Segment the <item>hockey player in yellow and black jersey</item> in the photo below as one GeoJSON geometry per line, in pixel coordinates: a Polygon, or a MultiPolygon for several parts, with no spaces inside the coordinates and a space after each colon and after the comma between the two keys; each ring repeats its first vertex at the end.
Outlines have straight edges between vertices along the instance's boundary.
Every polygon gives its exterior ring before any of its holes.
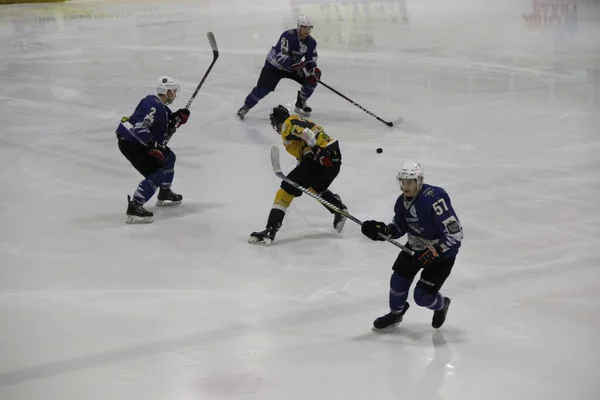
{"type": "MultiPolygon", "coordinates": [[[[283,143],[287,151],[298,160],[298,164],[287,176],[292,181],[318,194],[324,199],[341,209],[346,210],[345,206],[338,195],[331,192],[328,188],[340,171],[341,161],[341,154],[338,141],[327,135],[321,126],[309,120],[290,115],[287,109],[280,104],[270,112],[271,125],[282,137],[283,143]]],[[[287,209],[295,197],[301,196],[302,192],[284,181],[275,196],[274,203],[270,212],[265,230],[258,232],[254,232],[250,235],[249,242],[255,244],[270,245],[282,224],[287,209]]],[[[334,212],[326,207],[334,216],[333,227],[340,233],[345,223],[346,217],[334,212]]]]}

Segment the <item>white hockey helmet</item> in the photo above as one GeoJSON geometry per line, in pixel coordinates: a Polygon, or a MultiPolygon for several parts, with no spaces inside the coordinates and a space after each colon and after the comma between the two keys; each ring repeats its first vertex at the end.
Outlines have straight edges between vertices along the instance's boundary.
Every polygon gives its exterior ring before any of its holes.
{"type": "Polygon", "coordinates": [[[166,95],[169,90],[173,91],[177,93],[180,89],[178,82],[174,79],[168,76],[160,76],[162,77],[158,78],[157,85],[157,93],[159,94],[166,95]]]}
{"type": "Polygon", "coordinates": [[[312,19],[307,15],[303,14],[299,16],[297,20],[297,25],[298,29],[302,26],[310,27],[311,31],[314,25],[312,19]]]}
{"type": "Polygon", "coordinates": [[[416,180],[417,184],[417,191],[420,190],[424,183],[424,172],[422,167],[420,163],[414,162],[409,162],[404,164],[401,171],[397,174],[397,182],[402,190],[402,180],[416,180]]]}

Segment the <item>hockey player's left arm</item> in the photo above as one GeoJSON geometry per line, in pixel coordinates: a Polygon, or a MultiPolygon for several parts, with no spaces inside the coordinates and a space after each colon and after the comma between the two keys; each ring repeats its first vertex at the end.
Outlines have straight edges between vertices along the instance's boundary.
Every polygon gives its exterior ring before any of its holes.
{"type": "Polygon", "coordinates": [[[307,52],[305,55],[305,64],[304,71],[309,83],[316,86],[320,80],[322,73],[320,69],[317,65],[317,58],[316,41],[312,38],[312,46],[309,44],[307,52]]]}
{"type": "Polygon", "coordinates": [[[438,244],[442,252],[445,253],[452,250],[456,250],[460,245],[463,238],[463,230],[459,220],[452,206],[449,196],[445,191],[441,191],[432,203],[432,214],[435,222],[441,233],[440,240],[438,244]]]}
{"type": "Polygon", "coordinates": [[[442,188],[433,189],[431,188],[422,194],[431,196],[430,205],[430,214],[440,233],[439,242],[435,244],[428,245],[426,249],[422,251],[416,252],[414,256],[417,263],[426,269],[435,260],[447,253],[457,250],[463,237],[462,228],[457,216],[452,207],[449,196],[442,188]]]}
{"type": "Polygon", "coordinates": [[[326,167],[332,167],[335,163],[339,163],[341,160],[338,141],[326,134],[321,126],[314,124],[313,128],[304,128],[301,134],[303,140],[312,151],[314,154],[314,160],[326,167]]]}
{"type": "Polygon", "coordinates": [[[317,42],[311,36],[311,39],[307,46],[307,51],[305,54],[305,67],[309,72],[317,68],[317,61],[318,57],[317,50],[317,42]]]}
{"type": "Polygon", "coordinates": [[[169,108],[165,107],[168,111],[168,119],[166,141],[168,142],[179,127],[187,122],[189,118],[190,114],[190,110],[186,108],[182,108],[172,113],[169,108]]]}

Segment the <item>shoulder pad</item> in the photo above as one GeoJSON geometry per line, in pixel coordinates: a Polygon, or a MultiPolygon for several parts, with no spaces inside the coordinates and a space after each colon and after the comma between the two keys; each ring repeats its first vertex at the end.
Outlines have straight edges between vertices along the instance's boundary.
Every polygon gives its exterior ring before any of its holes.
{"type": "Polygon", "coordinates": [[[290,131],[292,127],[292,118],[295,116],[291,116],[283,122],[281,130],[281,135],[284,136],[285,136],[290,133],[290,131]]]}
{"type": "Polygon", "coordinates": [[[440,187],[428,185],[423,191],[422,193],[422,197],[428,201],[434,201],[447,195],[444,189],[440,187]]]}
{"type": "Polygon", "coordinates": [[[147,95],[143,100],[144,103],[149,104],[160,105],[164,105],[156,95],[147,95]]]}
{"type": "Polygon", "coordinates": [[[424,197],[435,197],[436,195],[436,191],[431,187],[424,189],[423,194],[424,197]]]}

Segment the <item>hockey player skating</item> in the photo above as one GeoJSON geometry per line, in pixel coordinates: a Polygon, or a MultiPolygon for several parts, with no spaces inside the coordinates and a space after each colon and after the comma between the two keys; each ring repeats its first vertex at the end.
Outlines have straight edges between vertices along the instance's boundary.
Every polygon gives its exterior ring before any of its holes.
{"type": "Polygon", "coordinates": [[[144,177],[137,187],[132,200],[128,195],[127,223],[148,223],[153,221],[153,213],[146,210],[143,206],[154,194],[157,188],[160,188],[157,199],[157,206],[173,205],[181,204],[182,196],[172,191],[171,186],[174,176],[174,170],[176,158],[175,153],[167,146],[167,142],[179,126],[186,123],[191,113],[186,107],[173,112],[167,106],[175,100],[180,85],[172,78],[164,76],[158,79],[157,86],[157,95],[150,95],[142,99],[131,116],[123,117],[116,131],[120,151],[144,177]]]}
{"type": "Polygon", "coordinates": [[[414,291],[414,299],[417,305],[433,310],[432,326],[437,329],[441,327],[445,320],[451,300],[440,293],[440,289],[450,274],[463,237],[462,227],[456,214],[452,207],[450,198],[443,188],[424,184],[424,174],[421,165],[417,163],[409,163],[404,165],[397,178],[402,193],[398,198],[394,207],[395,215],[391,224],[371,220],[363,222],[361,229],[363,234],[373,240],[384,240],[378,234],[396,239],[406,234],[408,238],[407,246],[415,252],[414,257],[403,251],[398,256],[392,267],[393,271],[390,281],[389,304],[391,312],[374,320],[374,330],[397,326],[410,306],[407,300],[410,287],[417,273],[422,270],[414,291]]]}
{"type": "MultiPolygon", "coordinates": [[[[332,138],[325,133],[322,127],[311,121],[295,116],[291,116],[285,106],[279,105],[270,112],[271,125],[281,136],[286,150],[298,160],[298,165],[286,176],[292,181],[318,194],[324,199],[341,209],[346,210],[346,206],[342,202],[339,195],[332,193],[328,188],[339,173],[341,165],[341,154],[338,141],[332,138]]],[[[259,232],[254,232],[250,235],[249,243],[266,245],[270,245],[281,226],[287,209],[295,197],[301,196],[303,192],[284,181],[275,196],[274,203],[268,217],[266,229],[259,232]]],[[[347,218],[326,207],[334,216],[333,227],[340,233],[347,218]]]]}
{"type": "Polygon", "coordinates": [[[246,98],[243,106],[238,110],[237,115],[240,119],[244,119],[245,115],[263,98],[275,89],[281,79],[285,78],[294,80],[303,86],[298,92],[295,107],[295,113],[305,116],[310,116],[312,109],[306,105],[306,100],[312,95],[321,76],[321,72],[317,65],[317,42],[310,34],[313,27],[313,21],[306,15],[300,15],[297,21],[297,28],[286,31],[282,33],[277,43],[269,52],[256,85],[246,98]]]}

